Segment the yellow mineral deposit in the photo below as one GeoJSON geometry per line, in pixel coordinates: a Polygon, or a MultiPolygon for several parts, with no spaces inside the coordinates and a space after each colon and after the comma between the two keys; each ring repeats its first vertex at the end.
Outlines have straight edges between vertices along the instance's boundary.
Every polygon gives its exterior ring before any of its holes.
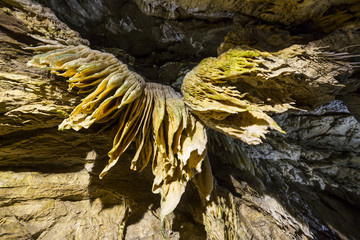
{"type": "Polygon", "coordinates": [[[258,75],[263,72],[260,66],[261,62],[260,57],[261,52],[238,49],[232,49],[216,58],[209,58],[204,60],[190,72],[185,77],[182,87],[182,91],[186,105],[208,126],[214,129],[241,140],[249,144],[259,144],[263,136],[268,132],[268,128],[277,130],[283,132],[273,119],[266,114],[266,112],[273,112],[280,113],[292,108],[288,103],[272,105],[267,104],[256,95],[251,93],[252,88],[257,89],[254,85],[259,84],[258,75]]]}
{"type": "Polygon", "coordinates": [[[311,43],[305,46],[294,45],[275,53],[262,52],[248,47],[238,47],[228,50],[216,58],[212,57],[204,60],[185,76],[181,89],[184,96],[184,102],[206,125],[231,137],[239,139],[249,144],[259,144],[270,129],[285,133],[272,118],[271,114],[284,112],[290,109],[310,109],[331,100],[333,95],[330,89],[326,87],[331,84],[340,86],[335,76],[351,71],[351,66],[347,63],[323,53],[311,43]]]}
{"type": "Polygon", "coordinates": [[[131,163],[131,170],[143,170],[152,158],[152,170],[155,177],[152,191],[161,195],[161,220],[176,208],[185,189],[187,182],[196,176],[196,184],[200,193],[209,200],[212,188],[212,176],[209,162],[206,156],[206,147],[207,139],[204,125],[190,113],[182,100],[181,95],[169,87],[154,83],[146,83],[141,76],[128,70],[127,66],[110,54],[94,50],[82,45],[76,46],[49,45],[31,48],[36,51],[46,52],[35,56],[27,65],[49,69],[52,73],[69,78],[70,89],[76,87],[82,92],[91,92],[59,126],[60,130],[72,128],[77,131],[83,128],[88,128],[94,123],[102,123],[113,124],[116,120],[118,129],[113,141],[113,147],[108,154],[110,158],[108,164],[98,177],[103,178],[116,163],[131,143],[135,143],[137,150],[131,163]]]}
{"type": "Polygon", "coordinates": [[[183,97],[170,87],[154,83],[148,83],[139,75],[129,70],[127,66],[110,54],[94,50],[82,45],[75,46],[49,45],[31,48],[35,51],[44,53],[35,56],[27,65],[48,69],[54,74],[69,78],[69,89],[76,87],[81,92],[90,93],[59,126],[59,130],[88,128],[94,123],[117,124],[117,131],[113,141],[113,147],[108,154],[110,158],[108,164],[100,174],[100,178],[104,177],[133,142],[137,150],[131,162],[131,169],[142,171],[152,159],[152,171],[155,176],[152,191],[161,195],[161,219],[173,211],[178,204],[188,181],[193,179],[201,195],[209,200],[213,186],[211,169],[206,150],[207,137],[204,124],[231,137],[239,139],[249,144],[259,144],[271,128],[285,134],[270,115],[274,113],[281,113],[291,109],[301,108],[312,107],[330,100],[332,93],[318,91],[314,86],[336,81],[333,68],[339,73],[349,70],[349,66],[331,58],[326,64],[322,64],[324,57],[311,44],[307,46],[295,45],[275,53],[262,52],[248,47],[237,47],[226,51],[217,58],[207,58],[186,75],[182,87],[183,97]],[[303,58],[311,59],[311,67],[304,65],[310,63],[303,58]]]}
{"type": "MultiPolygon", "coordinates": [[[[68,78],[69,88],[77,88],[79,92],[88,94],[66,119],[60,124],[59,129],[73,129],[77,131],[83,128],[89,128],[93,123],[118,124],[112,147],[108,154],[110,160],[98,177],[103,178],[133,142],[137,148],[131,163],[131,169],[142,171],[152,160],[152,170],[154,177],[152,192],[161,195],[161,219],[164,224],[164,218],[176,208],[189,180],[193,180],[201,195],[209,201],[213,186],[211,170],[206,148],[207,136],[204,124],[231,137],[239,139],[249,144],[259,144],[271,129],[285,133],[272,118],[271,114],[284,112],[290,109],[310,108],[328,101],[335,95],[327,87],[321,87],[319,92],[316,86],[336,86],[337,82],[335,74],[342,74],[352,67],[328,54],[322,54],[319,49],[310,44],[306,46],[294,45],[275,53],[264,52],[246,47],[237,47],[227,50],[217,58],[207,58],[185,76],[182,88],[183,97],[170,87],[155,83],[148,83],[139,75],[131,71],[112,54],[101,52],[82,45],[70,46],[56,44],[35,47],[30,49],[43,53],[35,56],[27,65],[48,69],[54,74],[68,78]]],[[[247,166],[248,170],[254,172],[254,167],[247,166]]]]}

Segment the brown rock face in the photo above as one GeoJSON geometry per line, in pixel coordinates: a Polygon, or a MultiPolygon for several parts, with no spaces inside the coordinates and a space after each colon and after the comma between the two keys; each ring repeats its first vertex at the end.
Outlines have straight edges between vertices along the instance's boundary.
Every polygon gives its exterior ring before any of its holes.
{"type": "MultiPolygon", "coordinates": [[[[360,132],[358,98],[359,73],[357,69],[360,37],[359,24],[359,5],[357,1],[229,1],[110,1],[40,1],[43,5],[31,0],[5,0],[0,3],[0,239],[162,239],[164,231],[169,239],[357,239],[360,234],[358,227],[360,216],[360,132]],[[58,126],[87,95],[68,90],[67,79],[53,75],[46,70],[25,66],[35,53],[27,48],[46,44],[89,45],[88,41],[59,20],[57,16],[92,41],[92,47],[107,49],[140,74],[164,84],[172,84],[179,90],[184,74],[196,66],[201,58],[215,55],[243,45],[254,50],[273,54],[265,64],[258,63],[261,68],[284,74],[285,78],[300,73],[307,79],[305,83],[297,79],[284,89],[294,89],[294,82],[308,89],[306,97],[295,96],[307,111],[292,111],[270,116],[287,134],[270,132],[259,146],[249,145],[212,130],[208,131],[207,151],[214,180],[214,187],[209,201],[197,193],[196,185],[189,181],[177,209],[166,217],[164,229],[161,224],[160,197],[151,192],[154,179],[150,166],[139,173],[131,170],[131,160],[137,150],[132,144],[102,181],[98,176],[107,163],[113,139],[118,129],[116,125],[94,124],[90,129],[58,131],[58,126]],[[324,47],[321,57],[315,59],[303,54],[281,59],[281,54],[275,54],[293,46],[324,47]],[[335,57],[347,66],[323,60],[328,56],[335,57]],[[314,67],[314,62],[320,66],[321,71],[314,67]],[[127,52],[116,49],[122,46],[127,52]]],[[[256,97],[261,99],[261,90],[251,90],[256,97]]],[[[240,90],[241,84],[235,86],[240,90]]]]}

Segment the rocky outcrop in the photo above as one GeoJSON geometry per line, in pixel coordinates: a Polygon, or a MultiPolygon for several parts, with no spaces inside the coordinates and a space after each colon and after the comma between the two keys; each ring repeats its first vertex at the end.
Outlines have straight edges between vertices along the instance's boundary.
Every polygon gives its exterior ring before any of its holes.
{"type": "MultiPolygon", "coordinates": [[[[102,181],[97,176],[107,164],[108,156],[117,127],[99,125],[77,132],[69,130],[57,131],[58,125],[66,118],[85,95],[67,89],[66,79],[52,75],[45,69],[30,68],[25,65],[33,56],[33,51],[25,48],[46,43],[87,44],[77,33],[71,30],[48,9],[30,0],[15,1],[9,0],[0,3],[0,112],[0,239],[122,239],[161,239],[160,206],[160,197],[151,192],[153,178],[150,167],[139,173],[130,170],[131,161],[136,149],[132,145],[102,181]]],[[[283,113],[272,117],[287,134],[271,132],[261,145],[251,146],[213,131],[209,131],[208,153],[214,177],[214,190],[208,203],[198,193],[194,184],[189,183],[176,210],[166,218],[165,227],[168,239],[356,239],[359,234],[356,222],[359,217],[359,162],[360,126],[353,114],[357,111],[355,98],[346,99],[346,95],[337,97],[345,100],[334,100],[311,111],[283,113]],[[348,110],[344,102],[352,103],[348,110]]],[[[111,29],[116,30],[119,22],[124,28],[125,24],[131,22],[148,29],[142,35],[134,30],[121,32],[117,37],[122,39],[118,46],[125,43],[124,49],[129,52],[130,47],[139,44],[135,49],[150,53],[154,49],[163,49],[163,53],[134,58],[123,51],[106,48],[146,75],[161,74],[167,83],[168,68],[173,70],[173,81],[179,81],[185,71],[196,64],[188,62],[210,53],[214,55],[223,35],[236,26],[229,22],[208,23],[204,20],[194,20],[194,25],[189,25],[188,13],[182,13],[172,21],[142,15],[136,5],[130,2],[115,4],[111,1],[90,1],[76,5],[76,1],[48,1],[49,5],[69,24],[80,29],[92,40],[101,34],[116,36],[98,23],[116,20],[111,29]],[[155,23],[161,23],[168,39],[185,26],[199,31],[193,33],[205,38],[201,44],[188,48],[192,35],[185,31],[184,38],[175,39],[176,44],[158,43],[157,47],[137,36],[144,36],[151,31],[159,31],[155,23]],[[112,7],[129,6],[121,18],[129,20],[122,22],[112,14],[112,7]],[[171,50],[183,48],[185,53],[176,57],[177,51],[171,50]],[[157,60],[159,64],[154,68],[151,63],[157,60]],[[172,62],[163,65],[165,58],[172,62]]],[[[268,27],[258,27],[264,25],[253,23],[256,27],[251,28],[247,25],[228,35],[218,52],[223,52],[235,45],[244,44],[267,51],[276,51],[297,43],[315,39],[312,34],[298,35],[280,26],[268,27]],[[268,35],[272,40],[270,46],[255,40],[268,35]],[[251,29],[255,32],[247,37],[238,31],[246,32],[251,29]]],[[[329,52],[346,48],[349,53],[357,54],[358,46],[351,46],[359,34],[357,28],[338,28],[342,35],[331,34],[319,41],[330,43],[329,52]]],[[[358,76],[356,71],[343,86],[338,86],[345,93],[356,90],[358,76]]],[[[303,22],[299,19],[291,20],[274,16],[274,20],[294,26],[303,22]]],[[[220,8],[213,7],[194,17],[212,19],[210,12],[220,8]]],[[[322,8],[319,0],[318,11],[334,12],[334,7],[322,8]]],[[[350,61],[356,65],[356,57],[350,61]]]]}
{"type": "MultiPolygon", "coordinates": [[[[286,114],[275,117],[276,121],[288,134],[270,133],[262,144],[253,146],[242,143],[236,140],[231,140],[230,148],[224,139],[219,140],[210,134],[215,141],[215,159],[220,160],[228,166],[238,166],[239,172],[229,167],[230,174],[214,173],[224,183],[229,182],[229,174],[232,181],[242,179],[260,192],[270,193],[280,201],[282,207],[290,211],[294,217],[303,223],[307,222],[310,231],[315,239],[337,239],[333,236],[334,232],[342,239],[357,239],[356,220],[359,216],[359,180],[358,175],[359,167],[357,163],[359,156],[359,124],[356,120],[348,111],[341,101],[335,100],[311,112],[286,114]],[[241,156],[230,158],[219,153],[223,148],[228,149],[230,155],[241,156]],[[234,154],[238,149],[242,150],[240,154],[234,154]],[[254,174],[249,174],[251,168],[254,174]]],[[[239,192],[238,188],[239,184],[235,184],[232,191],[239,192]]],[[[217,164],[213,160],[211,164],[217,164]]]]}
{"type": "Polygon", "coordinates": [[[233,1],[227,0],[223,1],[209,0],[196,1],[186,0],[135,0],[135,1],[144,14],[160,17],[167,19],[179,19],[195,17],[209,19],[234,18],[240,15],[247,15],[269,22],[274,22],[286,25],[298,25],[310,20],[327,30],[334,29],[338,26],[356,16],[359,17],[359,5],[356,0],[326,1],[319,0],[313,1],[302,0],[298,1],[293,1],[281,0],[276,2],[269,0],[264,1],[260,0],[245,0],[233,1]]]}

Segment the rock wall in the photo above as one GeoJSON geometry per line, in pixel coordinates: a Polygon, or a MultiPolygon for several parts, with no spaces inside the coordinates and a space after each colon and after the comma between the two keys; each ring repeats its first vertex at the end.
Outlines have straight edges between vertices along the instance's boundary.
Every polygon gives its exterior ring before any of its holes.
{"type": "MultiPolygon", "coordinates": [[[[107,163],[109,150],[115,133],[112,127],[104,129],[101,125],[80,132],[56,130],[58,125],[85,96],[74,91],[68,92],[66,79],[54,76],[45,69],[28,68],[26,64],[34,54],[25,47],[51,42],[90,44],[58,19],[51,10],[29,0],[7,0],[0,2],[0,221],[0,239],[162,239],[160,218],[159,197],[151,192],[153,177],[149,168],[139,173],[130,170],[130,155],[134,149],[118,163],[104,179],[98,179],[98,175],[107,163]]],[[[343,101],[343,96],[311,111],[285,113],[277,116],[276,121],[288,134],[271,133],[262,145],[250,146],[210,130],[208,150],[216,186],[209,202],[203,202],[192,183],[188,186],[179,206],[166,220],[167,239],[355,239],[360,235],[357,222],[360,216],[360,153],[360,124],[353,115],[358,113],[354,100],[358,95],[354,92],[355,97],[343,101]],[[353,104],[348,109],[344,102],[353,104]]],[[[222,46],[242,44],[273,49],[283,48],[292,44],[316,39],[314,32],[294,33],[294,28],[304,23],[299,14],[290,19],[277,14],[284,10],[281,4],[271,5],[272,12],[242,12],[229,3],[219,7],[205,0],[195,12],[191,1],[178,2],[156,1],[126,1],[118,3],[111,1],[47,1],[47,5],[55,11],[61,19],[90,39],[92,44],[107,48],[147,77],[168,84],[181,81],[181,76],[200,58],[216,54],[216,49],[223,40],[223,36],[233,29],[238,30],[228,34],[222,46]],[[250,21],[248,17],[239,17],[239,12],[251,15],[252,23],[239,27],[238,22],[250,21]],[[257,19],[288,24],[290,30],[276,23],[270,27],[257,19]],[[254,40],[265,38],[273,45],[254,40]],[[117,16],[111,9],[122,9],[117,16]],[[250,40],[243,33],[251,30],[250,40]],[[236,9],[236,14],[232,14],[228,9],[236,9]],[[144,16],[141,12],[159,17],[144,16]],[[151,10],[155,3],[160,7],[151,10]],[[121,46],[125,51],[114,50],[121,46]],[[172,9],[179,9],[173,15],[172,9]]],[[[336,5],[347,9],[353,1],[318,1],[317,8],[311,8],[310,1],[302,1],[305,9],[312,9],[311,22],[326,13],[333,13],[336,5]]],[[[345,35],[348,42],[341,40],[354,55],[359,47],[350,47],[360,33],[352,27],[350,33],[345,35]]],[[[257,1],[238,1],[238,3],[265,8],[268,3],[261,4],[257,1]]],[[[330,47],[336,47],[338,35],[329,35],[330,47]]],[[[338,28],[338,32],[346,32],[346,28],[338,28]]],[[[348,24],[357,23],[353,18],[348,24]]],[[[349,87],[353,92],[357,85],[349,87]]],[[[359,80],[355,72],[353,78],[359,80]]]]}

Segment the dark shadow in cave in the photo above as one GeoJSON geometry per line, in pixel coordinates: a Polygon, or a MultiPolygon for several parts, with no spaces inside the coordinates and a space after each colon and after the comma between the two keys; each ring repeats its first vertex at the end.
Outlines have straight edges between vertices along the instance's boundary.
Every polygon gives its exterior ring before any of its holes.
{"type": "Polygon", "coordinates": [[[221,21],[211,22],[205,20],[193,19],[184,19],[180,21],[168,20],[146,15],[142,13],[133,1],[82,1],[78,0],[74,2],[52,0],[48,1],[36,0],[44,6],[50,7],[60,19],[82,35],[82,37],[89,40],[92,48],[119,48],[125,51],[124,55],[129,54],[137,59],[131,68],[151,81],[155,82],[159,82],[158,68],[169,62],[175,62],[188,63],[201,61],[203,58],[217,55],[217,48],[223,40],[225,35],[233,29],[232,23],[232,19],[221,19],[221,21]]]}
{"type": "MultiPolygon", "coordinates": [[[[315,239],[327,239],[338,240],[344,238],[344,233],[351,239],[356,239],[359,230],[356,226],[356,221],[360,216],[360,208],[355,203],[350,200],[355,196],[345,196],[342,192],[332,193],[323,189],[319,186],[307,186],[300,183],[288,181],[281,175],[270,175],[264,171],[273,168],[275,164],[266,159],[251,160],[256,166],[255,174],[245,169],[241,170],[229,162],[228,154],[232,152],[219,142],[213,139],[217,134],[222,134],[210,130],[209,135],[209,142],[214,145],[208,148],[208,153],[212,168],[213,174],[219,186],[230,191],[233,196],[241,198],[243,194],[250,194],[253,196],[262,196],[265,194],[275,198],[291,216],[301,223],[309,226],[310,231],[313,235],[315,239]],[[344,219],[343,216],[348,216],[349,219],[344,219]]],[[[245,144],[235,140],[233,142],[240,146],[245,144]]],[[[281,166],[275,166],[279,168],[279,173],[281,166]]]]}

